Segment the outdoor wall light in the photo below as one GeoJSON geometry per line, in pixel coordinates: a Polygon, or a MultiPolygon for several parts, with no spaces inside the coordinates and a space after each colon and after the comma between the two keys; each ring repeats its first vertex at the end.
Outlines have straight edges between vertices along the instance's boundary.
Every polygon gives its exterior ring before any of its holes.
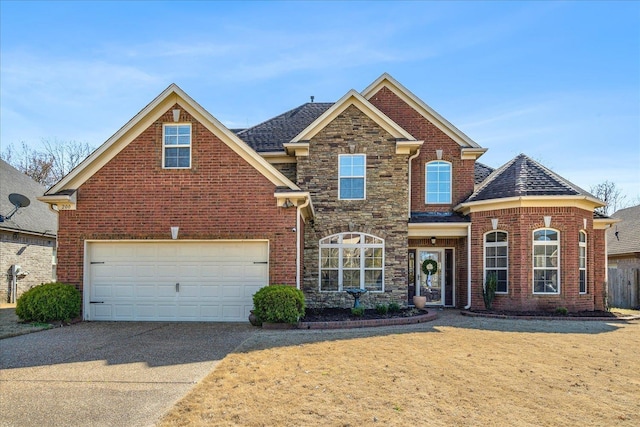
{"type": "Polygon", "coordinates": [[[436,242],[436,237],[431,237],[431,244],[435,246],[436,242]]]}

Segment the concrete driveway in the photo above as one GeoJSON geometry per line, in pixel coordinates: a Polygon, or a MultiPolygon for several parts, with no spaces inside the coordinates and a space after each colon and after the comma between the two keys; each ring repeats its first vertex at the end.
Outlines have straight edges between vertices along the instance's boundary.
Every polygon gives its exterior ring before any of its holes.
{"type": "Polygon", "coordinates": [[[256,329],[246,323],[198,323],[87,322],[69,326],[0,340],[0,426],[151,426],[230,352],[255,333],[256,329]]]}

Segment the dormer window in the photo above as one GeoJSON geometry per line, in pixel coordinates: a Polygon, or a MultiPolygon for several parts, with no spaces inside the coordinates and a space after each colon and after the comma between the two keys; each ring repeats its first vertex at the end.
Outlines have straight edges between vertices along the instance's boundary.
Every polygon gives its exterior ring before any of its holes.
{"type": "Polygon", "coordinates": [[[426,164],[425,179],[425,204],[451,204],[452,197],[451,196],[452,191],[451,190],[452,179],[451,172],[451,163],[443,161],[433,161],[426,164]]]}
{"type": "Polygon", "coordinates": [[[171,168],[190,168],[191,164],[191,124],[165,124],[163,127],[163,167],[168,169],[171,168]]]}

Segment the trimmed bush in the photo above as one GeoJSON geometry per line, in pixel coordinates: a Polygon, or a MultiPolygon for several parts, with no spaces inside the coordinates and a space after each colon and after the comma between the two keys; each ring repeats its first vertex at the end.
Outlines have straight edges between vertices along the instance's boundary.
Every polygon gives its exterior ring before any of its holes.
{"type": "Polygon", "coordinates": [[[28,290],[18,298],[16,308],[16,315],[23,321],[44,323],[54,321],[63,321],[67,322],[80,315],[81,307],[81,294],[74,286],[57,282],[38,285],[28,290]]]}
{"type": "Polygon", "coordinates": [[[388,304],[388,312],[391,313],[395,313],[400,312],[401,308],[400,304],[396,302],[392,302],[388,304]]]}
{"type": "Polygon", "coordinates": [[[270,285],[262,288],[253,295],[254,313],[260,322],[277,323],[285,323],[296,324],[305,314],[305,304],[304,295],[302,291],[291,286],[285,285],[270,285]]]}
{"type": "Polygon", "coordinates": [[[365,308],[361,306],[359,307],[355,307],[351,308],[351,313],[353,316],[360,317],[364,316],[365,312],[365,308]]]}
{"type": "Polygon", "coordinates": [[[375,309],[376,313],[377,313],[380,315],[385,315],[388,313],[389,309],[388,305],[384,304],[376,304],[375,309]]]}
{"type": "Polygon", "coordinates": [[[486,310],[492,310],[492,304],[494,300],[497,287],[497,276],[495,273],[487,274],[486,282],[483,288],[483,297],[486,310]]]}

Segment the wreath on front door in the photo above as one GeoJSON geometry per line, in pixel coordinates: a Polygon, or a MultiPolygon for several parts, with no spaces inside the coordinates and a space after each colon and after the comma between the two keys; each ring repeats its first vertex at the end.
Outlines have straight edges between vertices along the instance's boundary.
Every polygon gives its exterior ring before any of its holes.
{"type": "Polygon", "coordinates": [[[437,261],[429,259],[428,259],[423,262],[421,267],[424,274],[435,274],[438,270],[438,265],[437,261]]]}

